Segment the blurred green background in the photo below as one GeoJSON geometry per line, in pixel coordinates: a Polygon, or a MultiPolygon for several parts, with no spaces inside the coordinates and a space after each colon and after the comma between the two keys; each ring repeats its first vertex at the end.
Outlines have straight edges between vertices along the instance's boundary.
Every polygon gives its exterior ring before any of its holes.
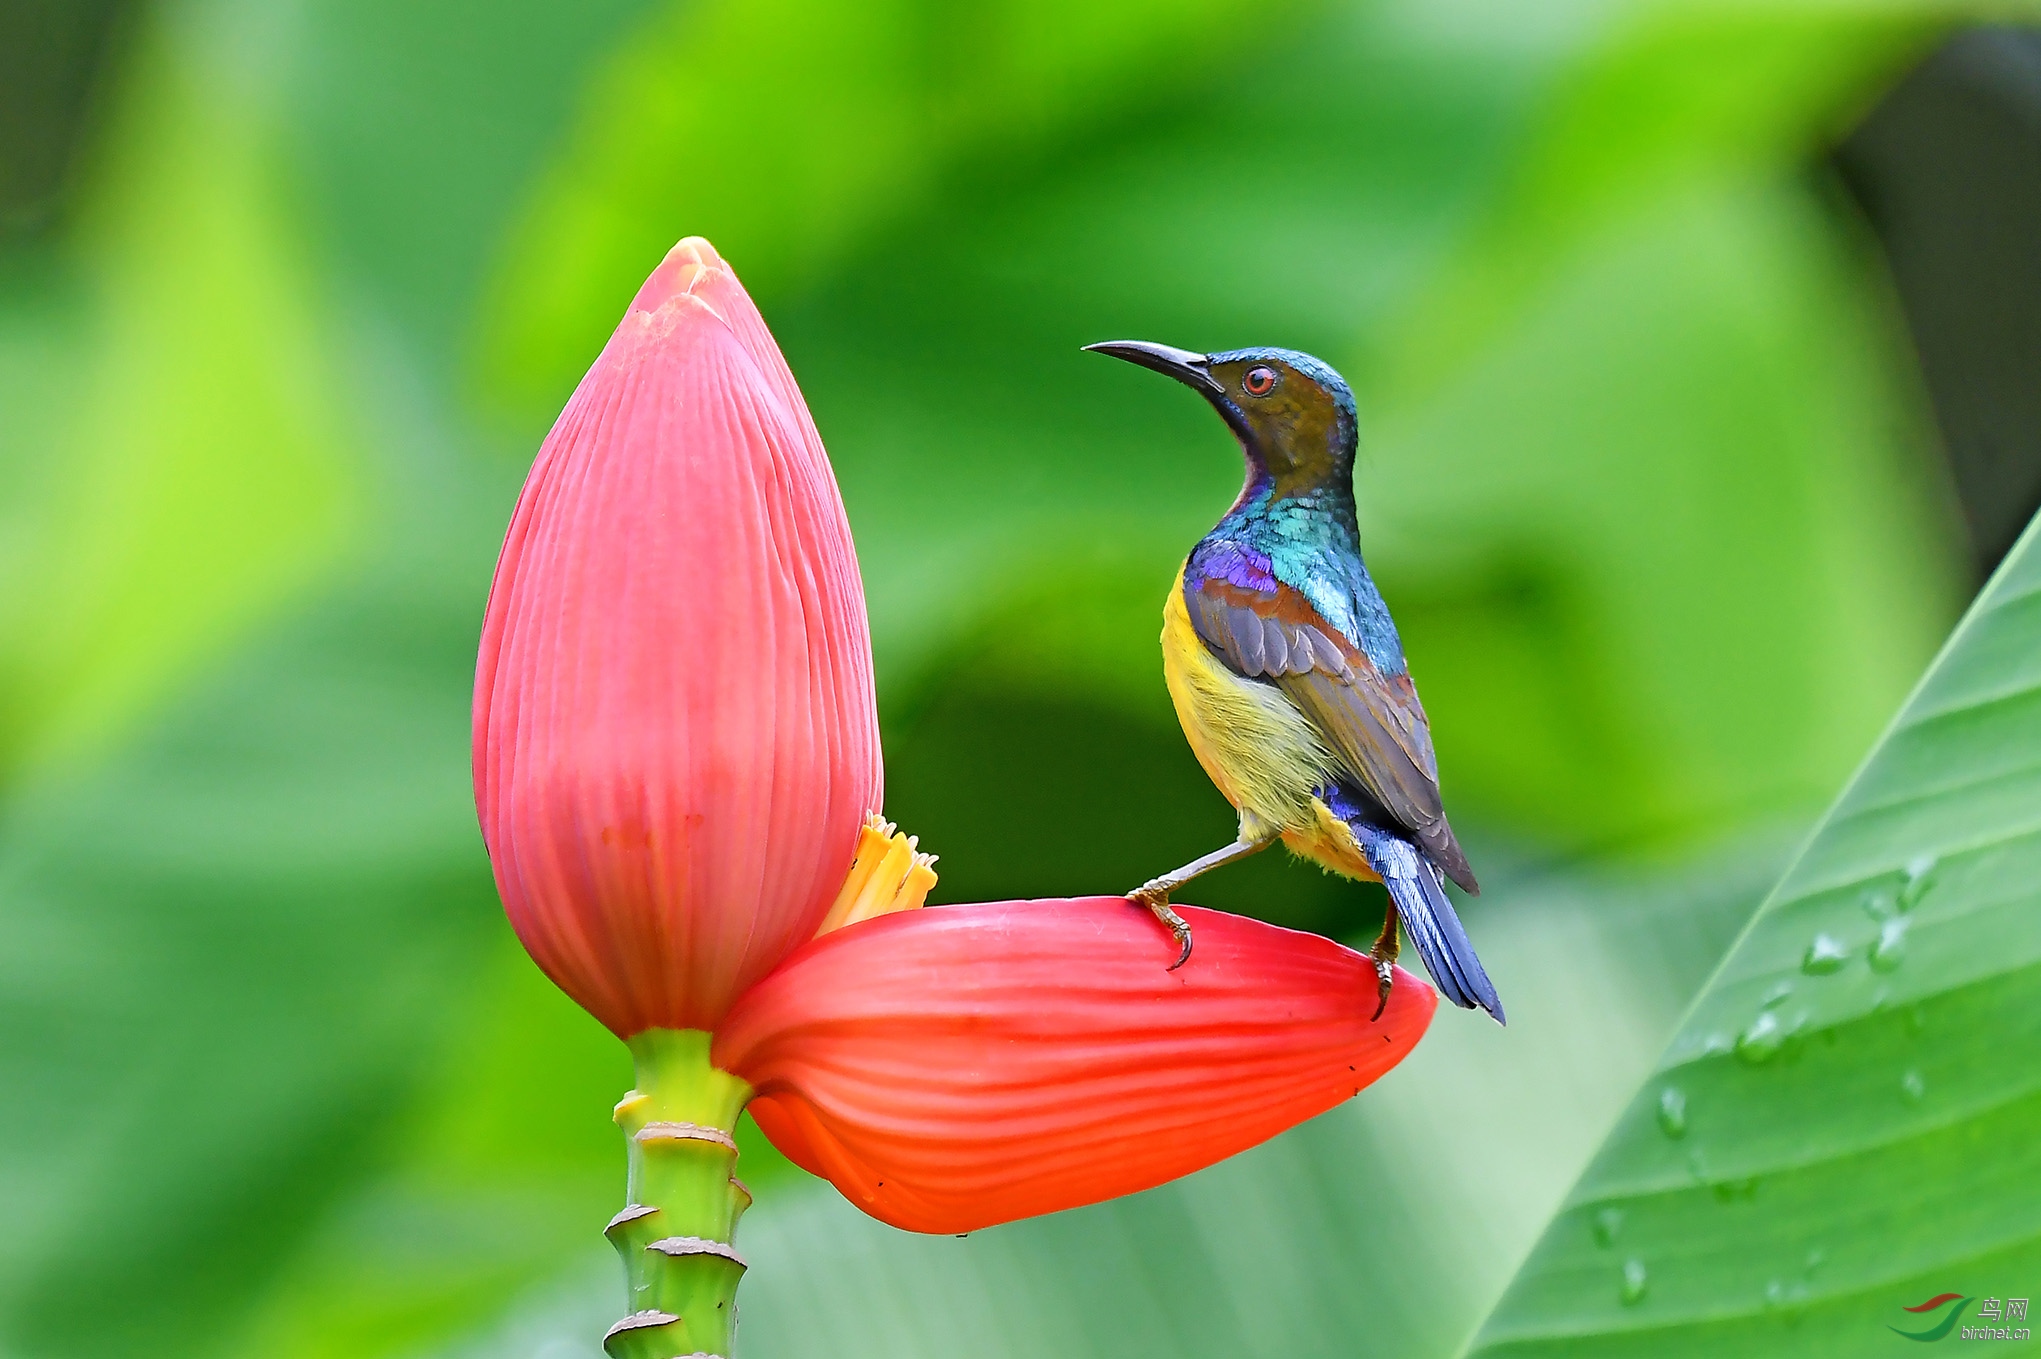
{"type": "MultiPolygon", "coordinates": [[[[1222,425],[1181,391],[1078,352],[1098,338],[1307,348],[1352,377],[1362,406],[1361,527],[1433,715],[1448,801],[1489,890],[1466,910],[1513,1022],[1443,1013],[1417,1057],[1351,1104],[1227,1164],[1137,1198],[950,1241],[874,1225],[750,1140],[746,1355],[1452,1354],[1475,1333],[1801,837],[1871,746],[2033,504],[2035,146],[1976,131],[2021,126],[2041,51],[2022,33],[1950,34],[2010,12],[1934,5],[1002,0],[967,7],[920,0],[6,0],[0,18],[0,1356],[589,1356],[622,1298],[599,1227],[621,1202],[621,1149],[606,1114],[630,1080],[623,1049],[539,978],[502,921],[471,810],[467,709],[481,605],[503,526],[535,445],[642,278],[680,235],[708,235],[751,287],[803,385],[836,465],[863,561],[879,666],[891,815],[942,855],[940,901],[1120,890],[1226,840],[1232,815],[1184,749],[1159,678],[1158,603],[1183,553],[1232,499],[1241,469],[1222,425]]],[[[1269,855],[1201,882],[1191,899],[1345,937],[1373,932],[1378,897],[1269,855]]]]}

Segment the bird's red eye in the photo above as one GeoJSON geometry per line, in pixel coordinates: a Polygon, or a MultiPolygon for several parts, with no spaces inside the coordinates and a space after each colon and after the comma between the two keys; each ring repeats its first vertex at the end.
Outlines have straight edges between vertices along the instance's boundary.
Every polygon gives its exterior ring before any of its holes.
{"type": "Polygon", "coordinates": [[[1277,374],[1269,367],[1255,367],[1247,372],[1243,380],[1243,388],[1249,395],[1260,396],[1268,394],[1276,386],[1277,374]]]}

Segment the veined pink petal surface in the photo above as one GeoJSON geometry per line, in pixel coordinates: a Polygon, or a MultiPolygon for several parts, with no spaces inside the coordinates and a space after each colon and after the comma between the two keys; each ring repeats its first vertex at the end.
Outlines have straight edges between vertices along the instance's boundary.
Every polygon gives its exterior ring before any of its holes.
{"type": "Polygon", "coordinates": [[[1223,913],[1180,907],[1194,929],[1195,953],[1183,969],[1166,971],[1176,946],[1148,913],[1117,897],[935,907],[874,919],[819,938],[744,996],[715,1036],[713,1062],[757,1087],[752,1113],[773,1143],[873,1216],[913,1231],[953,1233],[1129,1194],[1194,1171],[1251,1146],[1354,1095],[1405,1057],[1425,1031],[1438,1002],[1430,985],[1399,970],[1385,1014],[1375,1022],[1376,982],[1369,959],[1328,940],[1223,913]]]}
{"type": "Polygon", "coordinates": [[[555,982],[621,1037],[652,1027],[712,1028],[739,994],[814,932],[847,872],[864,815],[883,800],[867,619],[852,541],[830,466],[792,377],[741,284],[704,241],[678,244],[644,287],[542,446],[509,527],[485,617],[474,702],[474,767],[480,819],[506,909],[523,943],[555,982]]]}

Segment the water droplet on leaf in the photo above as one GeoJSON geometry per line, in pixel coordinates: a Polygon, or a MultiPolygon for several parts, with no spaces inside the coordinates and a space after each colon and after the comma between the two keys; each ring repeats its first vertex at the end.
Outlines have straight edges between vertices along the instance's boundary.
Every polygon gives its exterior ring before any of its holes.
{"type": "Polygon", "coordinates": [[[1774,1279],[1766,1285],[1766,1306],[1781,1311],[1788,1324],[1797,1324],[1802,1317],[1809,1292],[1805,1283],[1796,1281],[1790,1284],[1774,1279]]]}
{"type": "Polygon", "coordinates": [[[1807,948],[1801,964],[1802,971],[1811,975],[1828,975],[1840,970],[1848,960],[1849,950],[1836,939],[1824,932],[1816,935],[1807,948]]]}
{"type": "Polygon", "coordinates": [[[1667,1086],[1661,1092],[1658,1103],[1657,1120],[1662,1132],[1669,1138],[1678,1139],[1686,1133],[1688,1124],[1686,1099],[1683,1092],[1676,1087],[1667,1086]]]}
{"type": "Polygon", "coordinates": [[[1785,1029],[1774,1011],[1767,1010],[1760,1013],[1737,1039],[1735,1050],[1738,1057],[1749,1064],[1758,1064],[1768,1061],[1778,1052],[1785,1039],[1785,1029]]]}
{"type": "Polygon", "coordinates": [[[1593,1220],[1593,1231],[1597,1244],[1605,1248],[1611,1246],[1620,1234],[1625,1216],[1623,1210],[1613,1207],[1605,1207],[1596,1213],[1593,1220]]]}
{"type": "Polygon", "coordinates": [[[1711,1187],[1717,1201],[1725,1204],[1740,1201],[1749,1201],[1754,1199],[1758,1182],[1755,1176],[1740,1179],[1719,1181],[1711,1187]]]}
{"type": "Polygon", "coordinates": [[[1905,866],[1905,881],[1898,898],[1899,909],[1909,910],[1924,896],[1931,884],[1931,879],[1939,861],[1935,855],[1922,855],[1911,858],[1905,866]]]}
{"type": "Polygon", "coordinates": [[[1649,1281],[1646,1267],[1640,1259],[1631,1258],[1623,1265],[1620,1299],[1623,1305],[1633,1305],[1642,1300],[1646,1293],[1649,1281]]]}
{"type": "Polygon", "coordinates": [[[1767,1009],[1774,1007],[1791,995],[1793,987],[1791,982],[1782,980],[1769,988],[1760,1001],[1760,1007],[1767,1009]]]}
{"type": "Polygon", "coordinates": [[[1896,895],[1888,888],[1873,888],[1866,891],[1861,899],[1860,904],[1866,913],[1876,920],[1887,920],[1899,913],[1896,895]]]}
{"type": "Polygon", "coordinates": [[[1870,966],[1878,972],[1892,972],[1904,961],[1908,923],[1905,918],[1896,917],[1885,921],[1881,927],[1879,936],[1870,953],[1870,966]]]}
{"type": "Polygon", "coordinates": [[[1910,1104],[1918,1104],[1923,1101],[1926,1093],[1924,1078],[1917,1070],[1908,1070],[1902,1076],[1900,1082],[1900,1092],[1903,1099],[1910,1104]]]}

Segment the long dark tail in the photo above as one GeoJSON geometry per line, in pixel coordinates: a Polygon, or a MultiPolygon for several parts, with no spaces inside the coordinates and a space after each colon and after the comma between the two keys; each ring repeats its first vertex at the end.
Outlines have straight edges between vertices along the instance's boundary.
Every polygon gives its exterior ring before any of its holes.
{"type": "Polygon", "coordinates": [[[1371,868],[1380,875],[1414,945],[1441,994],[1458,1007],[1486,1009],[1499,1023],[1506,1023],[1503,1006],[1444,890],[1439,870],[1411,842],[1371,824],[1355,822],[1351,825],[1371,868]]]}

